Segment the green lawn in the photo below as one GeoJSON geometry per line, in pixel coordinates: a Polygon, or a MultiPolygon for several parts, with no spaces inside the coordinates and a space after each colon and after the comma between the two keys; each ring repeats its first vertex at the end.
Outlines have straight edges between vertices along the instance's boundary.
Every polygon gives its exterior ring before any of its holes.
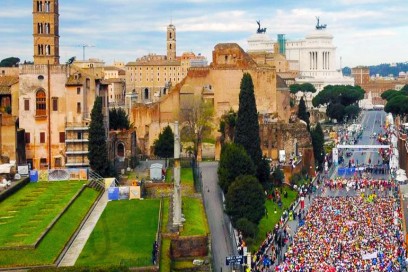
{"type": "Polygon", "coordinates": [[[166,230],[169,218],[169,210],[170,200],[167,196],[166,198],[163,198],[162,217],[161,232],[164,233],[168,231],[166,230]]]}
{"type": "Polygon", "coordinates": [[[198,198],[186,197],[182,197],[183,205],[183,213],[185,216],[186,221],[183,224],[183,231],[181,232],[181,236],[205,235],[209,232],[208,225],[203,205],[202,200],[198,198]]]}
{"type": "MultiPolygon", "coordinates": [[[[54,263],[56,259],[63,249],[66,244],[81,222],[91,206],[98,196],[98,192],[93,189],[86,188],[77,199],[62,216],[41,242],[36,249],[24,250],[0,250],[0,267],[23,266],[45,265],[54,263]]],[[[20,226],[16,226],[18,229],[20,226]]]]}
{"type": "Polygon", "coordinates": [[[193,185],[194,183],[192,168],[188,167],[190,168],[181,168],[181,184],[189,184],[193,185]]]}
{"type": "Polygon", "coordinates": [[[84,181],[61,181],[57,182],[48,182],[30,183],[7,199],[0,203],[0,246],[12,246],[33,245],[51,222],[67,205],[71,199],[80,189],[83,185],[84,181]]]}
{"type": "Polygon", "coordinates": [[[80,266],[113,265],[118,265],[123,259],[142,265],[151,264],[151,259],[152,247],[156,235],[159,213],[160,199],[150,199],[148,200],[133,200],[113,201],[109,202],[79,257],[75,265],[80,266]]]}
{"type": "Polygon", "coordinates": [[[163,272],[167,272],[171,271],[171,260],[169,255],[170,253],[170,246],[171,240],[168,238],[164,238],[166,239],[162,239],[161,249],[160,262],[160,271],[163,272]]]}
{"type": "Polygon", "coordinates": [[[264,240],[266,236],[265,236],[267,232],[273,230],[275,224],[279,222],[281,216],[284,208],[288,208],[295,200],[297,196],[297,192],[290,189],[286,187],[285,189],[288,193],[288,198],[282,198],[283,205],[281,210],[275,202],[266,199],[266,206],[268,213],[268,217],[264,216],[262,220],[260,221],[258,234],[253,244],[250,248],[251,252],[255,252],[264,240]],[[276,207],[276,215],[274,212],[276,207]]]}
{"type": "MultiPolygon", "coordinates": [[[[188,168],[181,168],[181,184],[188,184],[192,185],[194,184],[193,173],[191,168],[190,167],[188,168]]],[[[169,167],[166,172],[166,175],[165,182],[168,183],[172,182],[173,172],[173,168],[171,167],[169,167]]]]}
{"type": "Polygon", "coordinates": [[[165,181],[166,183],[170,183],[172,182],[173,174],[173,169],[172,167],[168,167],[166,171],[165,181]]]}

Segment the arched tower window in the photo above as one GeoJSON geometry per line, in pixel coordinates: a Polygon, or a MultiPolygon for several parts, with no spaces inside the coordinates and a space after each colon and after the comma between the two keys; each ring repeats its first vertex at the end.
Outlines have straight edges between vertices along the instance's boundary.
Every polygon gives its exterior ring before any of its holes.
{"type": "Polygon", "coordinates": [[[169,49],[172,49],[172,44],[169,44],[169,49]]]}
{"type": "Polygon", "coordinates": [[[46,115],[46,96],[45,91],[41,90],[36,93],[36,115],[38,116],[42,116],[46,115]]]}
{"type": "Polygon", "coordinates": [[[149,99],[149,92],[148,88],[145,88],[144,93],[144,99],[147,100],[149,99]]]}
{"type": "Polygon", "coordinates": [[[172,39],[172,32],[169,32],[169,39],[172,39]]]}
{"type": "Polygon", "coordinates": [[[46,12],[50,12],[51,11],[50,8],[51,4],[50,6],[50,1],[45,1],[45,10],[46,12]]]}

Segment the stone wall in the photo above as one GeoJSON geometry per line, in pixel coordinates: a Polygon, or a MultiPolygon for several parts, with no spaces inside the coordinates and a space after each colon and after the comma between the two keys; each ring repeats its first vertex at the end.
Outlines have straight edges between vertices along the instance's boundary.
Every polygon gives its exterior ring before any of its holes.
{"type": "Polygon", "coordinates": [[[191,236],[189,237],[182,237],[172,238],[170,246],[170,255],[172,259],[176,258],[191,257],[203,257],[208,255],[208,236],[191,236]]]}
{"type": "Polygon", "coordinates": [[[237,111],[239,106],[239,100],[240,84],[244,73],[249,73],[253,80],[257,109],[260,114],[275,114],[280,121],[288,122],[290,113],[289,100],[289,92],[283,91],[277,91],[277,76],[274,68],[266,66],[259,66],[236,44],[217,44],[213,52],[213,62],[210,67],[189,69],[188,75],[165,96],[158,103],[147,105],[138,104],[132,109],[130,117],[135,126],[140,143],[145,143],[140,147],[142,151],[149,155],[154,141],[162,129],[168,124],[180,119],[179,111],[182,105],[187,105],[187,100],[191,100],[191,96],[203,96],[213,102],[215,114],[214,123],[214,136],[217,136],[216,130],[218,129],[219,119],[223,114],[231,109],[237,111]]]}

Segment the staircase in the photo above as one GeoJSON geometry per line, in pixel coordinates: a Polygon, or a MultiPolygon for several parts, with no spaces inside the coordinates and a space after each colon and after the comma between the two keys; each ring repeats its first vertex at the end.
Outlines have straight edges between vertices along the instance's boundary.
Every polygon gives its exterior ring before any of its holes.
{"type": "MultiPolygon", "coordinates": [[[[101,176],[96,172],[90,169],[88,173],[88,187],[93,188],[98,191],[104,191],[105,189],[105,182],[103,177],[101,176]]],[[[116,184],[116,179],[115,182],[116,184]]]]}

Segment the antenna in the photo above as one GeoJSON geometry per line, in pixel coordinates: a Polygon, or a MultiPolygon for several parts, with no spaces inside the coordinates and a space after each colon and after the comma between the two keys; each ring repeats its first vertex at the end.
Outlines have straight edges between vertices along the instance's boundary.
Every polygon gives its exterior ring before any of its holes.
{"type": "Polygon", "coordinates": [[[86,44],[79,44],[81,45],[77,45],[77,47],[82,47],[83,49],[83,61],[85,61],[85,48],[90,47],[95,47],[94,45],[86,44]]]}

